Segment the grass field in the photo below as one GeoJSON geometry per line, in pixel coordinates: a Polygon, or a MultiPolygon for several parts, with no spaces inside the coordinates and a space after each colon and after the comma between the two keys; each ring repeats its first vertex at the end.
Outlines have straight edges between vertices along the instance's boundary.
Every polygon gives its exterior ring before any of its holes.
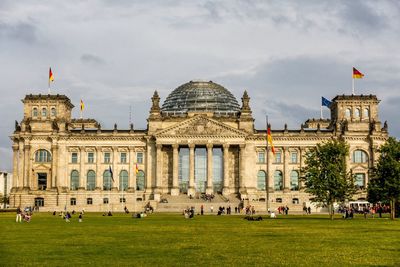
{"type": "Polygon", "coordinates": [[[359,216],[351,220],[336,219],[331,222],[326,215],[298,216],[293,215],[260,221],[247,221],[241,216],[197,216],[193,219],[184,219],[182,215],[164,214],[154,214],[142,219],[133,219],[128,215],[116,214],[112,217],[103,217],[97,213],[86,213],[82,223],[78,223],[77,215],[68,224],[58,216],[53,216],[47,213],[34,214],[31,223],[15,223],[15,213],[1,213],[0,218],[0,266],[34,265],[45,266],[77,266],[81,265],[102,266],[106,265],[119,266],[245,266],[346,266],[350,265],[367,266],[400,266],[400,220],[392,221],[386,218],[365,219],[359,216]]]}

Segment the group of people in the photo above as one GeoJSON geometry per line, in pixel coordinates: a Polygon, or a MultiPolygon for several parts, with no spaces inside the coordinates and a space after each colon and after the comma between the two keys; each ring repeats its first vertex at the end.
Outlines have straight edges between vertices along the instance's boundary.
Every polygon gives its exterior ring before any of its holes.
{"type": "Polygon", "coordinates": [[[303,213],[306,214],[310,215],[311,213],[311,207],[309,207],[303,206],[303,213]]]}
{"type": "MultiPolygon", "coordinates": [[[[74,209],[71,213],[68,211],[61,211],[59,214],[59,215],[64,221],[69,223],[71,221],[72,215],[75,215],[76,213],[76,211],[74,209]]],[[[79,213],[78,220],[78,222],[82,222],[83,221],[84,209],[79,213]]],[[[56,211],[54,211],[53,214],[54,217],[56,215],[56,211]]]]}
{"type": "Polygon", "coordinates": [[[278,209],[277,208],[279,214],[281,214],[288,215],[289,209],[290,208],[286,205],[287,206],[279,206],[278,209]]]}
{"type": "Polygon", "coordinates": [[[195,208],[193,207],[187,207],[187,208],[183,210],[183,214],[186,219],[193,218],[194,218],[195,210],[195,208]]]}
{"type": "Polygon", "coordinates": [[[20,222],[21,223],[23,221],[28,222],[32,221],[31,220],[32,214],[33,216],[32,210],[28,209],[25,211],[21,210],[20,206],[19,208],[18,206],[16,213],[16,222],[20,222]]]}

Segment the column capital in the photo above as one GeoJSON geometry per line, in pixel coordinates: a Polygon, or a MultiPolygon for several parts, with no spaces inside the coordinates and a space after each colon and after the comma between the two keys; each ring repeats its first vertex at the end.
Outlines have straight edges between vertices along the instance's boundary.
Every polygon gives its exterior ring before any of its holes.
{"type": "Polygon", "coordinates": [[[52,144],[51,148],[54,150],[58,149],[59,146],[56,144],[52,144]]]}
{"type": "Polygon", "coordinates": [[[79,150],[81,151],[85,151],[85,146],[79,146],[79,150]]]}
{"type": "Polygon", "coordinates": [[[211,143],[207,143],[206,145],[207,149],[212,149],[213,148],[213,144],[211,143]]]}
{"type": "Polygon", "coordinates": [[[179,144],[172,144],[172,148],[174,149],[178,149],[179,148],[179,144]]]}
{"type": "Polygon", "coordinates": [[[223,146],[223,149],[229,149],[230,145],[231,144],[225,143],[221,146],[223,146]]]}
{"type": "Polygon", "coordinates": [[[24,147],[26,149],[30,149],[31,147],[31,145],[29,144],[25,144],[24,147]]]}
{"type": "Polygon", "coordinates": [[[118,150],[118,147],[116,146],[112,146],[112,148],[113,152],[118,150]]]}
{"type": "Polygon", "coordinates": [[[156,148],[158,149],[162,149],[162,146],[164,145],[160,144],[156,144],[156,148]]]}
{"type": "Polygon", "coordinates": [[[195,148],[195,144],[191,143],[189,145],[188,143],[188,147],[191,149],[194,149],[195,148]]]}
{"type": "Polygon", "coordinates": [[[13,151],[18,151],[19,149],[19,145],[17,144],[13,144],[12,147],[13,151]]]}
{"type": "Polygon", "coordinates": [[[239,144],[239,146],[241,150],[245,148],[246,146],[246,144],[239,144]]]}

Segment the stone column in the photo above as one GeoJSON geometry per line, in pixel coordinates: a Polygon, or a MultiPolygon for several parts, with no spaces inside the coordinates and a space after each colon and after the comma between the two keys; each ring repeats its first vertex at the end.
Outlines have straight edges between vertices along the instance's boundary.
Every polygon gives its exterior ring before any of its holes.
{"type": "Polygon", "coordinates": [[[299,148],[299,161],[300,165],[299,172],[299,191],[302,190],[303,190],[304,186],[304,181],[300,180],[300,177],[302,177],[302,171],[301,171],[304,166],[304,162],[305,158],[303,154],[304,152],[304,148],[300,147],[299,148]]]}
{"type": "Polygon", "coordinates": [[[284,173],[283,171],[284,179],[284,193],[290,192],[290,179],[289,162],[289,148],[287,147],[283,147],[284,157],[284,173]]]}
{"type": "Polygon", "coordinates": [[[112,182],[112,190],[118,190],[119,186],[119,173],[116,167],[117,167],[118,152],[117,147],[112,147],[112,166],[113,176],[114,182],[110,181],[112,182]]]}
{"type": "Polygon", "coordinates": [[[195,145],[193,144],[189,144],[189,184],[188,195],[190,195],[194,196],[195,192],[195,152],[195,145]]]}
{"type": "Polygon", "coordinates": [[[58,155],[58,145],[55,143],[53,143],[51,148],[52,150],[52,159],[51,176],[51,188],[56,188],[57,184],[57,180],[56,182],[57,177],[58,163],[57,165],[58,155]]]}
{"type": "Polygon", "coordinates": [[[31,146],[27,143],[28,144],[24,144],[24,174],[23,185],[24,189],[29,189],[30,187],[30,175],[31,171],[30,162],[30,150],[31,146]]]}
{"type": "Polygon", "coordinates": [[[179,146],[178,144],[174,144],[172,145],[173,151],[173,175],[172,180],[173,178],[172,184],[171,195],[174,196],[178,196],[179,194],[179,184],[178,177],[179,159],[179,146]]]}
{"type": "Polygon", "coordinates": [[[128,158],[129,162],[128,181],[128,191],[131,192],[136,190],[136,165],[134,161],[135,156],[134,153],[134,148],[135,147],[131,146],[129,148],[129,153],[128,158]]]}
{"type": "Polygon", "coordinates": [[[24,142],[21,140],[20,139],[18,146],[19,144],[18,153],[18,175],[18,186],[19,188],[23,188],[24,184],[25,168],[25,164],[24,157],[25,159],[24,148],[24,142]]]}
{"type": "Polygon", "coordinates": [[[162,157],[162,144],[156,144],[156,161],[157,159],[156,166],[156,188],[159,190],[161,190],[162,184],[162,164],[163,166],[162,157]]]}
{"type": "Polygon", "coordinates": [[[95,157],[96,167],[96,175],[95,184],[96,190],[102,190],[103,187],[102,186],[103,173],[100,173],[100,169],[101,157],[100,158],[101,151],[101,147],[96,147],[96,153],[95,157]]]}
{"type": "Polygon", "coordinates": [[[207,144],[207,184],[206,193],[208,194],[212,194],[213,192],[213,144],[207,144]]]}
{"type": "Polygon", "coordinates": [[[79,146],[80,151],[79,160],[80,165],[79,170],[79,185],[78,189],[81,190],[85,190],[86,186],[85,181],[86,180],[85,177],[86,176],[84,172],[84,168],[85,154],[85,149],[82,145],[80,148],[79,146]]]}
{"type": "MultiPolygon", "coordinates": [[[[247,194],[245,184],[245,180],[244,182],[245,176],[245,154],[245,144],[242,144],[238,146],[240,150],[239,153],[239,169],[240,167],[239,174],[239,185],[240,187],[239,192],[242,194],[247,194]]],[[[243,196],[246,197],[248,196],[243,196]]]]}
{"type": "Polygon", "coordinates": [[[13,175],[12,188],[15,189],[18,187],[19,180],[18,169],[18,156],[19,148],[18,143],[14,143],[12,147],[13,151],[13,175]]]}
{"type": "Polygon", "coordinates": [[[274,174],[272,170],[272,164],[274,160],[274,156],[271,147],[268,147],[267,154],[268,152],[267,159],[267,172],[269,192],[274,192],[274,174]]]}
{"type": "Polygon", "coordinates": [[[154,175],[155,177],[154,169],[154,165],[152,159],[152,155],[154,155],[154,142],[149,138],[151,137],[146,137],[147,146],[146,151],[146,155],[145,159],[146,163],[145,165],[146,171],[145,176],[146,174],[146,186],[145,184],[146,190],[146,195],[150,195],[152,192],[152,188],[156,185],[154,184],[153,186],[154,175]]]}
{"type": "Polygon", "coordinates": [[[223,144],[223,185],[223,194],[224,196],[228,196],[231,193],[229,181],[229,144],[223,144]]]}

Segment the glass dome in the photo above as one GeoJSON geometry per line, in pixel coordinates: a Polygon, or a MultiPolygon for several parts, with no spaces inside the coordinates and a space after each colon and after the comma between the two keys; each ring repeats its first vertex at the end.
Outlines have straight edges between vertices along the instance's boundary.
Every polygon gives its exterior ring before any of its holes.
{"type": "Polygon", "coordinates": [[[220,85],[211,81],[191,81],[184,84],[172,91],[166,99],[162,106],[161,111],[164,115],[170,116],[184,114],[188,112],[213,112],[217,115],[235,115],[240,111],[240,107],[235,97],[227,89],[220,85]]]}

